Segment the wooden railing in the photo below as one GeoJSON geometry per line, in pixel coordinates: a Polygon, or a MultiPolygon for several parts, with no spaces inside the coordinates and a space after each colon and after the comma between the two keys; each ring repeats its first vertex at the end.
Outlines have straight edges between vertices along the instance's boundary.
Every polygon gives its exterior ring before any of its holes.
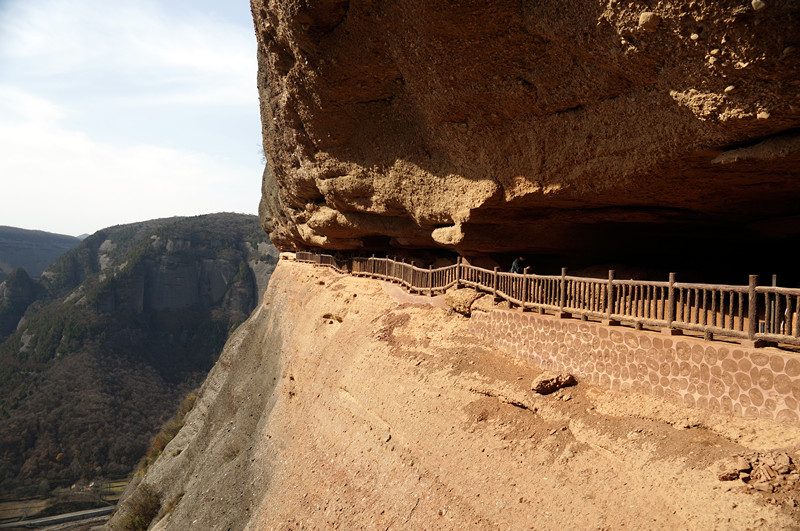
{"type": "Polygon", "coordinates": [[[668,281],[641,281],[616,279],[614,270],[610,271],[607,279],[568,276],[565,268],[560,275],[530,275],[527,267],[523,274],[502,272],[496,267],[490,270],[467,264],[459,257],[456,264],[439,268],[421,268],[407,262],[372,256],[340,260],[330,255],[307,252],[296,252],[296,260],[333,268],[338,272],[396,282],[412,292],[430,295],[443,292],[453,286],[466,286],[492,295],[496,301],[504,300],[524,311],[554,312],[559,316],[599,319],[610,325],[629,324],[639,329],[644,326],[658,328],[673,334],[689,331],[702,332],[705,339],[712,340],[715,335],[740,339],[753,346],[763,346],[775,343],[800,345],[800,289],[758,285],[758,275],[751,275],[747,286],[683,283],[676,282],[676,274],[670,273],[668,281]]]}
{"type": "Polygon", "coordinates": [[[296,259],[298,261],[307,262],[329,267],[341,273],[346,274],[350,272],[349,263],[346,261],[337,259],[331,255],[306,252],[296,252],[296,259]]]}
{"type": "Polygon", "coordinates": [[[387,258],[378,258],[374,257],[362,258],[356,257],[351,260],[351,274],[358,276],[364,276],[386,280],[399,283],[411,291],[432,295],[436,292],[444,292],[457,282],[457,274],[458,264],[435,269],[430,266],[426,269],[418,267],[412,264],[387,258]]]}

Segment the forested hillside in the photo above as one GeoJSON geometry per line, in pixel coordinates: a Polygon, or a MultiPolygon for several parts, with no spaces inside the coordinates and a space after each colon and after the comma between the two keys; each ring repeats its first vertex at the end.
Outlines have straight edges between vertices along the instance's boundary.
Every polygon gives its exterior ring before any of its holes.
{"type": "Polygon", "coordinates": [[[259,299],[278,257],[253,215],[217,214],[187,218],[171,218],[109,228],[90,236],[60,258],[35,281],[19,270],[0,286],[0,342],[0,493],[22,495],[102,476],[127,474],[143,455],[149,441],[161,424],[174,412],[182,397],[204,379],[230,333],[247,317],[259,299]],[[10,295],[23,293],[35,299],[29,305],[10,295]]]}

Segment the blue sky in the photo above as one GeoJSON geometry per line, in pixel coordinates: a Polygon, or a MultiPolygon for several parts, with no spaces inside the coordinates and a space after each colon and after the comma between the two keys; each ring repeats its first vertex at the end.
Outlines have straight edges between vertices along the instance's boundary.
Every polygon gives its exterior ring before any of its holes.
{"type": "Polygon", "coordinates": [[[256,45],[248,0],[0,0],[0,224],[74,235],[92,233],[104,227],[162,217],[228,211],[256,214],[261,182],[261,134],[256,83],[256,45]]]}

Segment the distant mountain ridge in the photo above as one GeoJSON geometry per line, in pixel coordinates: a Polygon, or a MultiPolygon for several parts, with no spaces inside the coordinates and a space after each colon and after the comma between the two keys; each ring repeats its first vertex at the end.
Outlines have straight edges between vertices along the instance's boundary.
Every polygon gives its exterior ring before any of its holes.
{"type": "Polygon", "coordinates": [[[81,240],[72,236],[6,226],[0,226],[0,283],[17,267],[23,267],[29,276],[36,278],[63,253],[77,246],[81,240]]]}
{"type": "Polygon", "coordinates": [[[36,281],[19,269],[0,285],[0,492],[31,493],[44,479],[53,486],[130,472],[160,424],[174,412],[180,397],[200,382],[212,366],[229,334],[245,319],[258,302],[278,258],[277,250],[270,244],[255,215],[215,214],[186,218],[170,218],[108,228],[91,235],[56,260],[36,281]]]}

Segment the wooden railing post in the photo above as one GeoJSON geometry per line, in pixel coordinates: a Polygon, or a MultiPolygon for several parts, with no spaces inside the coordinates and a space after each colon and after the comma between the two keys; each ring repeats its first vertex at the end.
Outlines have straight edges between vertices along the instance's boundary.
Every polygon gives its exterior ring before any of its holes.
{"type": "Polygon", "coordinates": [[[566,279],[567,273],[567,268],[563,267],[561,271],[560,286],[560,293],[558,318],[565,318],[570,318],[572,314],[566,311],[567,301],[567,283],[566,279]]]}
{"type": "MultiPolygon", "coordinates": [[[[767,331],[773,334],[778,334],[780,321],[779,313],[780,311],[778,302],[780,298],[776,293],[771,293],[769,299],[769,309],[770,319],[768,320],[768,327],[767,331]]],[[[771,285],[776,288],[777,284],[777,274],[772,274],[772,281],[771,285]]]]}
{"type": "Polygon", "coordinates": [[[462,257],[458,255],[456,265],[456,271],[455,286],[457,289],[460,288],[461,284],[462,276],[462,257]]]}
{"type": "Polygon", "coordinates": [[[498,287],[499,277],[498,273],[499,271],[499,266],[495,266],[493,272],[493,298],[496,303],[498,300],[497,291],[498,287]]]}
{"type": "Polygon", "coordinates": [[[754,341],[758,328],[757,303],[757,299],[756,288],[758,284],[758,275],[749,275],[748,298],[748,340],[754,341]]]}
{"type": "Polygon", "coordinates": [[[666,316],[667,326],[661,331],[665,335],[682,335],[682,330],[673,328],[676,312],[676,304],[675,289],[674,285],[676,281],[676,273],[672,272],[669,275],[667,301],[666,316]]]}
{"type": "Polygon", "coordinates": [[[758,275],[750,275],[748,287],[748,339],[742,343],[744,346],[758,348],[766,345],[765,341],[756,339],[756,335],[758,331],[758,323],[759,325],[758,313],[757,294],[756,289],[758,286],[758,275]]]}
{"type": "Polygon", "coordinates": [[[675,317],[675,297],[674,286],[676,278],[676,273],[672,272],[669,273],[668,288],[667,311],[667,328],[671,328],[673,324],[675,317]]]}
{"type": "Polygon", "coordinates": [[[613,310],[615,303],[615,294],[614,290],[615,270],[609,270],[607,289],[607,304],[606,319],[603,320],[603,324],[610,326],[616,326],[621,323],[617,320],[612,319],[613,310]]]}
{"type": "Polygon", "coordinates": [[[521,296],[522,310],[523,312],[527,310],[526,305],[529,301],[529,284],[530,280],[528,276],[529,272],[530,266],[526,266],[523,271],[522,298],[521,296]]]}
{"type": "Polygon", "coordinates": [[[432,265],[429,265],[428,278],[428,286],[429,296],[432,297],[433,295],[433,276],[432,265]]]}

